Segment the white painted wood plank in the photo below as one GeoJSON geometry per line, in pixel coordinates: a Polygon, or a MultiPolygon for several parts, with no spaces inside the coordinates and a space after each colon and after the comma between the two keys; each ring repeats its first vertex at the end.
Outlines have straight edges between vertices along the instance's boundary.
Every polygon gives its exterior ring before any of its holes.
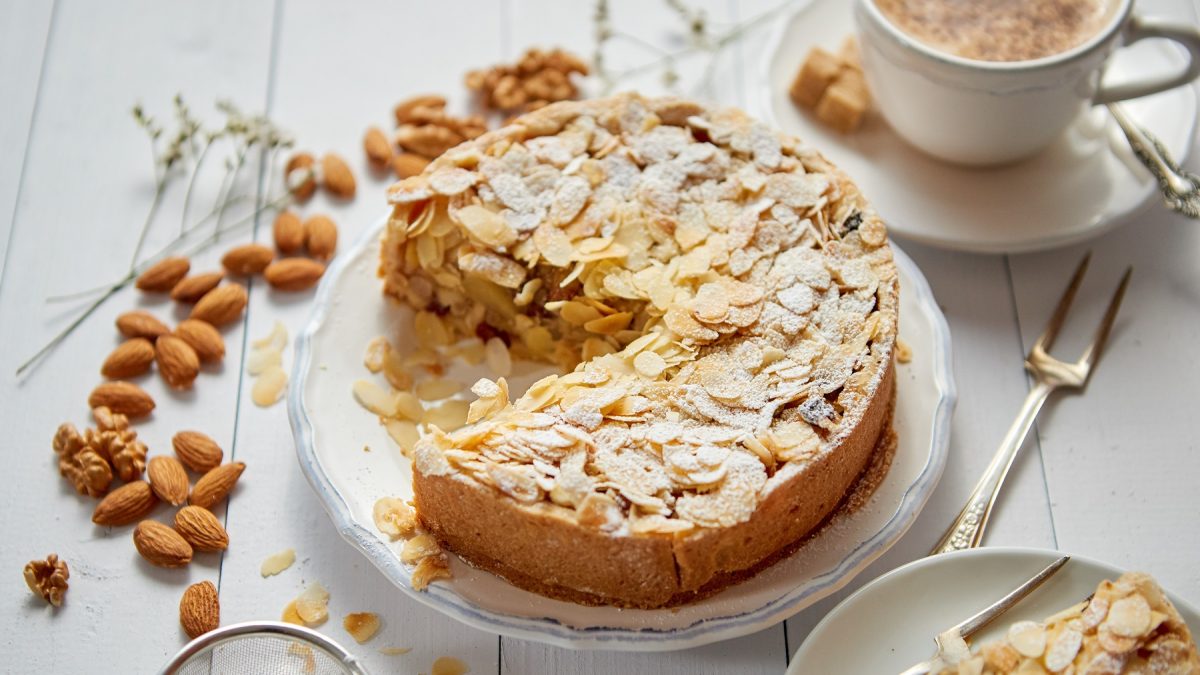
{"type": "Polygon", "coordinates": [[[1087,248],[1094,250],[1090,271],[1054,353],[1069,359],[1075,358],[1091,335],[1125,265],[1136,267],[1117,325],[1104,356],[1083,396],[1069,394],[1050,402],[1039,427],[1060,546],[1066,551],[1095,556],[1126,568],[1143,569],[1157,576],[1163,584],[1193,602],[1200,601],[1200,575],[1194,563],[1200,544],[1194,517],[1200,506],[1194,478],[1200,470],[1200,419],[1196,414],[1196,383],[1200,378],[1200,359],[1194,346],[1200,341],[1200,270],[1195,261],[1200,246],[1200,230],[1193,221],[1165,214],[1157,203],[1128,225],[1094,242],[1061,251],[1012,259],[1023,336],[1026,346],[1038,335],[1072,269],[1087,248]]]}
{"type": "Polygon", "coordinates": [[[13,213],[17,198],[38,83],[54,3],[35,0],[22,0],[0,4],[0,92],[4,93],[5,105],[0,117],[0,282],[2,282],[13,213]]]}
{"type": "MultiPolygon", "coordinates": [[[[341,539],[299,470],[283,402],[264,410],[250,402],[250,377],[242,386],[235,457],[247,463],[245,485],[230,503],[228,526],[232,543],[224,562],[221,590],[225,622],[279,617],[282,608],[310,582],[320,582],[331,591],[330,620],[320,629],[357,655],[372,672],[428,673],[435,658],[446,654],[465,660],[476,674],[498,670],[499,644],[498,636],[470,629],[412,600],[392,585],[355,549],[341,539]],[[345,613],[372,610],[384,619],[381,634],[365,646],[356,645],[340,626],[345,613]],[[298,564],[275,578],[261,579],[257,570],[263,558],[286,547],[297,550],[298,564]],[[389,645],[414,649],[404,656],[383,656],[378,650],[389,645]]],[[[333,204],[320,195],[300,211],[305,215],[328,212],[340,226],[339,244],[344,248],[387,213],[384,191],[392,179],[371,177],[363,158],[360,139],[368,124],[392,129],[392,106],[408,96],[432,92],[450,95],[453,107],[465,111],[461,75],[469,68],[493,62],[500,57],[500,6],[477,6],[470,11],[448,4],[355,3],[351,5],[298,0],[284,4],[279,31],[281,38],[273,82],[271,115],[295,133],[301,147],[319,153],[336,150],[354,167],[358,181],[358,196],[349,204],[333,204]]],[[[276,321],[284,322],[293,338],[309,317],[312,293],[288,294],[273,292],[259,281],[252,286],[248,334],[251,340],[267,335],[276,321]]],[[[269,220],[259,229],[259,239],[270,240],[269,220]]],[[[294,354],[290,347],[284,357],[289,368],[294,354]]],[[[347,345],[347,349],[360,350],[364,345],[347,345]]]]}
{"type": "MultiPolygon", "coordinates": [[[[177,619],[180,593],[189,582],[217,578],[220,556],[204,553],[186,570],[153,569],[137,556],[130,540],[131,528],[97,528],[89,522],[94,500],[79,497],[58,474],[49,445],[56,426],[66,419],[81,425],[87,421],[86,395],[99,380],[98,365],[118,341],[112,322],[117,313],[141,304],[170,322],[180,318],[169,304],[145,299],[131,289],[118,295],[24,381],[12,376],[18,364],[67,322],[73,305],[45,305],[43,298],[99,284],[123,272],[153,188],[146,138],[129,117],[129,106],[140,97],[156,112],[170,114],[170,97],[181,89],[206,109],[217,95],[257,102],[265,91],[271,14],[270,2],[184,5],[139,1],[98,3],[63,1],[58,6],[25,175],[23,196],[17,208],[6,283],[0,289],[0,401],[0,425],[5,429],[11,482],[0,502],[5,512],[5,545],[0,552],[0,566],[14,576],[0,587],[0,602],[12,609],[0,618],[0,651],[11,666],[23,671],[84,672],[117,668],[131,672],[155,672],[185,641],[177,619]],[[15,574],[28,560],[55,550],[71,564],[71,587],[63,608],[54,612],[17,582],[15,574]]],[[[169,394],[155,375],[140,380],[160,403],[151,421],[137,427],[153,453],[168,452],[171,433],[182,428],[204,429],[224,445],[231,440],[237,365],[203,374],[190,394],[169,394]]],[[[240,359],[240,330],[226,332],[232,365],[240,359]]],[[[197,267],[215,267],[216,254],[197,260],[197,267]]],[[[166,520],[171,512],[160,506],[154,516],[166,520]]],[[[159,243],[175,224],[164,221],[159,243]]],[[[202,192],[215,186],[206,180],[202,192]]]]}

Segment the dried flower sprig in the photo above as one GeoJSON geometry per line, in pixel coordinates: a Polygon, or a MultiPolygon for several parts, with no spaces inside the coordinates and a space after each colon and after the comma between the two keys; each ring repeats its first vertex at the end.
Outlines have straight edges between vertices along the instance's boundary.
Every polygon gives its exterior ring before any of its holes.
{"type": "Polygon", "coordinates": [[[47,299],[52,302],[82,298],[100,293],[76,318],[16,370],[19,377],[70,335],[111,297],[134,281],[141,272],[168,255],[194,255],[212,246],[223,237],[244,229],[255,221],[261,213],[283,209],[294,200],[288,189],[276,196],[271,196],[272,180],[280,152],[295,145],[292,137],[264,115],[246,115],[230,101],[218,101],[216,107],[225,117],[223,126],[210,130],[194,117],[180,95],[174,98],[174,129],[170,133],[139,104],[132,108],[133,119],[146,133],[151,147],[155,180],[154,196],[138,237],[129,267],[121,278],[103,286],[47,299]],[[150,256],[141,256],[149,231],[155,222],[169,186],[186,175],[187,181],[178,236],[150,256]],[[188,217],[197,178],[211,149],[224,142],[229,145],[224,174],[214,203],[208,214],[189,224],[188,217]],[[238,175],[249,159],[257,154],[260,165],[268,169],[267,194],[259,196],[250,212],[226,222],[229,209],[252,198],[246,191],[239,191],[238,175]]]}
{"type": "Polygon", "coordinates": [[[666,88],[674,88],[680,80],[677,63],[705,53],[708,57],[703,76],[697,83],[697,89],[711,90],[718,60],[723,51],[748,33],[776,16],[792,2],[789,0],[750,19],[719,31],[714,29],[704,11],[690,6],[682,0],[664,0],[665,4],[679,17],[683,24],[684,47],[671,51],[615,28],[607,0],[596,0],[593,16],[594,30],[593,71],[600,85],[601,93],[609,93],[626,80],[658,70],[666,88]],[[654,54],[654,58],[643,64],[618,71],[608,68],[605,51],[607,46],[618,40],[635,44],[654,54]]]}

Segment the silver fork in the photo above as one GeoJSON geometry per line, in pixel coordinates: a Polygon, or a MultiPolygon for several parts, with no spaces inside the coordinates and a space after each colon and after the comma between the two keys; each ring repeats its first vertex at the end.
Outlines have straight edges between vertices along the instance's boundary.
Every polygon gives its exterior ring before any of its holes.
{"type": "Polygon", "coordinates": [[[900,675],[926,675],[939,672],[949,666],[947,659],[953,661],[962,656],[967,648],[965,641],[1031,593],[1056,573],[1070,560],[1070,556],[1063,556],[986,608],[950,628],[935,636],[936,651],[931,658],[916,664],[901,672],[900,675]]]}
{"type": "Polygon", "coordinates": [[[999,448],[959,514],[929,555],[975,547],[979,545],[999,492],[1019,450],[1043,405],[1051,393],[1060,388],[1081,389],[1086,385],[1108,338],[1130,279],[1132,267],[1127,268],[1113,296],[1091,343],[1076,362],[1065,362],[1051,357],[1047,352],[1053,345],[1086,272],[1092,254],[1088,253],[1078,266],[1049,323],[1028,354],[1025,366],[1036,382],[1029,392],[1017,417],[1001,443],[999,448]]]}

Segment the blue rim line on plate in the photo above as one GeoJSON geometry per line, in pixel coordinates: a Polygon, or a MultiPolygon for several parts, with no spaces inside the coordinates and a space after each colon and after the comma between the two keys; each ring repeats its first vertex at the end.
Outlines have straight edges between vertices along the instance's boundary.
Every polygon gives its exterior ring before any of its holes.
{"type": "Polygon", "coordinates": [[[342,537],[358,548],[384,575],[409,596],[468,625],[487,632],[569,648],[622,649],[636,644],[639,650],[678,650],[744,635],[748,625],[776,624],[801,610],[808,600],[835,592],[849,582],[857,572],[875,560],[908,530],[939,480],[946,461],[951,417],[957,398],[952,372],[949,328],[933,300],[932,292],[916,264],[892,243],[897,266],[903,268],[918,297],[929,300],[920,305],[937,336],[938,353],[933,355],[935,381],[942,394],[935,412],[931,437],[932,452],[915,483],[908,488],[895,512],[879,532],[857,546],[837,566],[800,587],[757,608],[744,613],[705,619],[683,628],[663,629],[648,628],[572,627],[550,617],[541,618],[506,615],[482,609],[442,585],[434,584],[419,592],[412,589],[408,572],[388,545],[378,535],[355,522],[350,507],[332,483],[315,454],[313,428],[303,404],[312,357],[312,339],[326,321],[332,291],[345,269],[380,237],[387,222],[386,218],[360,235],[351,248],[336,256],[320,283],[310,319],[296,339],[294,362],[288,396],[288,414],[301,468],[342,537]],[[910,514],[906,522],[897,523],[904,513],[910,514]]]}

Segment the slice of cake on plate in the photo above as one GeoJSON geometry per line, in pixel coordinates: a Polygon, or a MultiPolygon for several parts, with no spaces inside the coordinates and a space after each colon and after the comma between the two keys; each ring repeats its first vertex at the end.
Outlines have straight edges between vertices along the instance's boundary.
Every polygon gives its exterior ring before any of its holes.
{"type": "Polygon", "coordinates": [[[1200,675],[1200,656],[1186,623],[1155,581],[1148,574],[1133,572],[1124,574],[1114,582],[1107,580],[1100,583],[1092,597],[1039,622],[1019,621],[1009,626],[1005,639],[984,644],[970,657],[942,671],[941,675],[983,675],[1017,673],[1072,673],[1076,675],[1200,675]]]}

